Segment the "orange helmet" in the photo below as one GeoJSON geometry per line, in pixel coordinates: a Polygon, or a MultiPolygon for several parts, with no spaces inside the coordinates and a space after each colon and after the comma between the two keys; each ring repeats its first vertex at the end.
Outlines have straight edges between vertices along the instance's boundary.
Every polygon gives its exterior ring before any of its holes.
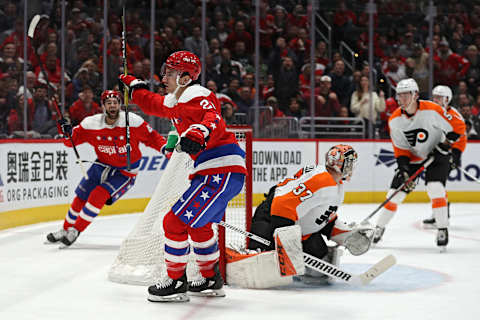
{"type": "Polygon", "coordinates": [[[325,166],[334,170],[342,175],[342,180],[349,180],[352,175],[354,167],[358,158],[357,152],[349,145],[340,144],[331,147],[328,151],[325,156],[325,166]]]}

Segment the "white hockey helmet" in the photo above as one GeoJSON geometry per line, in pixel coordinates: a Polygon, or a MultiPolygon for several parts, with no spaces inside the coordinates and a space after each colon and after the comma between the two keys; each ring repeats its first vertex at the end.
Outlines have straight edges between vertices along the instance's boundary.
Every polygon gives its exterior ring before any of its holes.
{"type": "Polygon", "coordinates": [[[441,105],[441,106],[446,108],[449,104],[452,98],[453,94],[451,89],[447,86],[441,85],[439,85],[432,89],[432,96],[438,96],[446,98],[441,105]]]}
{"type": "Polygon", "coordinates": [[[349,180],[353,173],[353,169],[357,161],[358,157],[357,152],[349,145],[343,144],[339,144],[331,147],[328,151],[325,156],[325,163],[326,167],[334,170],[342,175],[342,180],[349,180]]]}
{"type": "Polygon", "coordinates": [[[395,90],[396,90],[396,94],[410,92],[419,92],[419,88],[417,82],[412,78],[408,78],[400,81],[398,83],[395,90]]]}

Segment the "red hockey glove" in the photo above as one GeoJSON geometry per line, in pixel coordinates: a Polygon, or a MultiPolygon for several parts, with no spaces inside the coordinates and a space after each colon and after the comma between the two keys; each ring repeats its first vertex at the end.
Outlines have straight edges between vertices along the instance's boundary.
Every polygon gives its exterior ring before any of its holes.
{"type": "Polygon", "coordinates": [[[208,128],[203,125],[199,124],[194,124],[189,127],[181,136],[180,141],[180,146],[181,150],[190,154],[194,155],[201,151],[201,150],[205,149],[206,145],[205,145],[208,140],[209,136],[209,132],[208,128]]]}
{"type": "Polygon", "coordinates": [[[123,75],[123,74],[119,76],[119,88],[121,91],[126,87],[129,92],[130,99],[131,98],[132,98],[134,88],[135,89],[141,88],[145,89],[148,89],[148,85],[142,80],[136,78],[136,77],[129,75],[123,75]]]}

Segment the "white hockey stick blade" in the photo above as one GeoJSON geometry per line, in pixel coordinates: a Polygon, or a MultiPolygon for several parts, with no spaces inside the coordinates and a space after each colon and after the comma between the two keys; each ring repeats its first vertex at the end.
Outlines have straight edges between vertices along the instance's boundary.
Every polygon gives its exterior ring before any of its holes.
{"type": "Polygon", "coordinates": [[[383,273],[396,264],[396,258],[392,255],[388,255],[365,272],[363,274],[359,275],[360,280],[363,285],[369,284],[372,280],[376,278],[383,273]]]}
{"type": "Polygon", "coordinates": [[[36,27],[37,26],[41,16],[38,14],[34,16],[29,26],[27,35],[29,36],[27,37],[33,38],[36,27]]]}
{"type": "Polygon", "coordinates": [[[334,278],[350,284],[357,285],[365,285],[370,283],[374,279],[394,265],[396,262],[395,256],[391,255],[387,256],[373,266],[365,272],[359,275],[350,273],[338,267],[304,252],[304,261],[307,266],[319,272],[334,278]]]}

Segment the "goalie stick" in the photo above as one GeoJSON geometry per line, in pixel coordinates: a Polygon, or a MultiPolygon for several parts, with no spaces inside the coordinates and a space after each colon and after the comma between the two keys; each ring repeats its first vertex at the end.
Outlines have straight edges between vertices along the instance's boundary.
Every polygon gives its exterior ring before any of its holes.
{"type": "MultiPolygon", "coordinates": [[[[357,285],[366,285],[393,266],[396,262],[394,255],[388,255],[364,272],[360,274],[354,274],[346,271],[336,266],[316,257],[304,252],[303,253],[303,258],[305,265],[323,274],[350,284],[357,285]]],[[[270,245],[270,241],[252,233],[241,229],[235,226],[229,224],[223,221],[217,224],[232,230],[254,240],[262,243],[268,246],[270,245]]]]}
{"type": "MultiPolygon", "coordinates": [[[[42,19],[49,19],[49,15],[40,15],[36,14],[32,19],[29,26],[27,34],[30,39],[32,39],[32,48],[33,46],[33,42],[36,28],[42,19]]],[[[68,134],[66,134],[70,141],[72,145],[76,158],[76,162],[80,167],[84,178],[88,180],[88,176],[84,167],[78,151],[72,137],[68,134]]],[[[35,48],[33,48],[34,53],[39,63],[40,68],[44,75],[45,75],[45,79],[47,84],[47,97],[49,96],[50,88],[50,84],[47,73],[44,69],[41,61],[35,48]]],[[[64,119],[63,115],[59,107],[54,93],[52,96],[53,103],[59,118],[64,119]]]]}
{"type": "Polygon", "coordinates": [[[434,161],[434,157],[428,157],[422,164],[420,168],[414,173],[399,187],[386,199],[371,213],[364,219],[362,220],[360,224],[365,224],[387,203],[404,188],[407,184],[411,182],[415,179],[434,161]]]}

